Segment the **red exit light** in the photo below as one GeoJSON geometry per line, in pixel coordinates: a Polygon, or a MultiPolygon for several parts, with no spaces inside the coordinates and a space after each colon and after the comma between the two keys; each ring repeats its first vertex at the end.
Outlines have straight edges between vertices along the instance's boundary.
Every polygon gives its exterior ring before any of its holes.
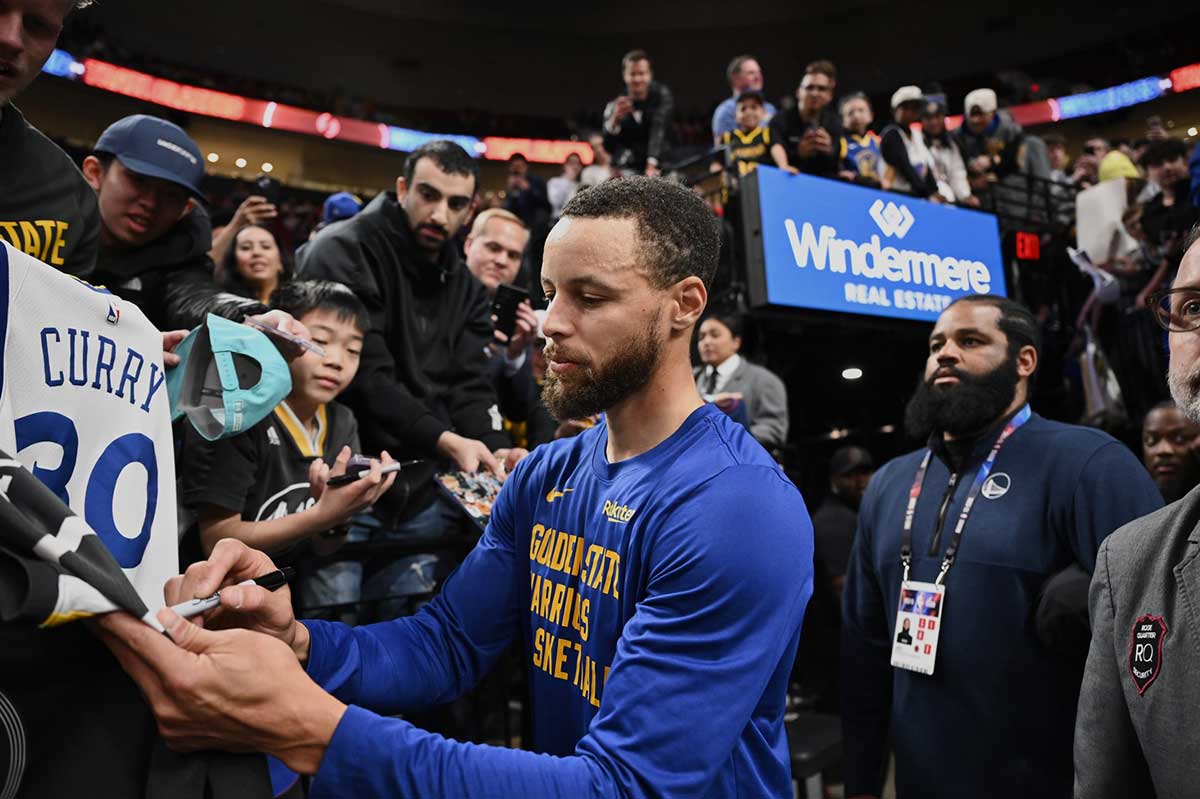
{"type": "Polygon", "coordinates": [[[1020,260],[1034,261],[1040,259],[1040,238],[1036,233],[1022,232],[1016,232],[1016,257],[1020,260]]]}

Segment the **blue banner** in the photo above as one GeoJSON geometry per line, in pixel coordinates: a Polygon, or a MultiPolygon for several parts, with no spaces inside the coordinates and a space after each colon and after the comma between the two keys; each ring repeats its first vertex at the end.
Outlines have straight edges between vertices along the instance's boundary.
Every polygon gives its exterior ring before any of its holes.
{"type": "Polygon", "coordinates": [[[911,197],[760,166],[757,171],[765,276],[765,302],[773,305],[935,322],[941,311],[955,299],[972,293],[1007,296],[998,226],[993,215],[942,205],[911,197]]]}

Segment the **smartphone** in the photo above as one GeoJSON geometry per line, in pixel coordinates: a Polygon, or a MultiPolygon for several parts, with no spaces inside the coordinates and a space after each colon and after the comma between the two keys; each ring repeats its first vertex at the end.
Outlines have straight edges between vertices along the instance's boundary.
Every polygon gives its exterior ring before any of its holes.
{"type": "Polygon", "coordinates": [[[515,331],[517,310],[520,303],[530,299],[530,293],[525,289],[509,284],[502,284],[498,286],[492,307],[492,313],[496,317],[495,330],[502,333],[510,339],[515,331]]]}
{"type": "Polygon", "coordinates": [[[266,175],[260,175],[255,182],[255,190],[258,195],[263,197],[268,202],[277,206],[280,200],[281,186],[279,181],[266,175]]]}

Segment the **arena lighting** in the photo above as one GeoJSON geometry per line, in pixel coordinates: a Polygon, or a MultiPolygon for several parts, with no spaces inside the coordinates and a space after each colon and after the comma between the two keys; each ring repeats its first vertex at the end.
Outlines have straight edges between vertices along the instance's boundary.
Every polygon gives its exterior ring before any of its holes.
{"type": "Polygon", "coordinates": [[[1190,127],[1187,132],[1188,137],[1195,137],[1199,130],[1195,127],[1190,127]]]}
{"type": "Polygon", "coordinates": [[[272,163],[268,162],[264,162],[261,166],[261,171],[265,173],[269,173],[273,171],[274,167],[272,163]]]}
{"type": "Polygon", "coordinates": [[[219,155],[215,152],[211,152],[207,154],[207,159],[209,163],[217,163],[219,160],[219,155]]]}
{"type": "Polygon", "coordinates": [[[43,67],[42,71],[58,77],[73,79],[82,72],[82,66],[70,54],[63,50],[55,49],[43,67]]]}
{"type": "Polygon", "coordinates": [[[247,159],[239,157],[235,161],[235,166],[240,169],[245,168],[247,164],[247,159]]]}
{"type": "Polygon", "coordinates": [[[555,140],[523,139],[499,137],[486,137],[483,141],[486,147],[486,158],[490,160],[507,160],[513,155],[519,153],[525,156],[530,162],[562,164],[570,153],[578,154],[584,166],[592,163],[593,155],[590,145],[585,142],[555,140]]]}
{"type": "Polygon", "coordinates": [[[1058,119],[1069,119],[1108,112],[1146,102],[1162,96],[1172,85],[1168,80],[1164,89],[1164,80],[1157,77],[1149,77],[1100,90],[1057,98],[1059,110],[1058,119]]]}
{"type": "Polygon", "coordinates": [[[1177,93],[1194,89],[1200,88],[1200,63],[1178,68],[1169,73],[1169,78],[1171,82],[1172,90],[1177,93]]]}
{"type": "Polygon", "coordinates": [[[862,378],[864,373],[862,369],[857,367],[848,367],[841,372],[842,378],[848,381],[853,381],[862,378]]]}
{"type": "MultiPolygon", "coordinates": [[[[431,140],[444,139],[455,141],[475,157],[504,161],[518,152],[537,163],[562,163],[571,152],[578,154],[585,165],[593,162],[590,147],[582,142],[488,137],[482,140],[471,136],[438,134],[343,117],[178,83],[95,59],[76,60],[64,50],[54,50],[42,70],[58,77],[81,80],[86,85],[161,105],[176,110],[331,139],[408,152],[431,140]]],[[[1007,111],[1020,124],[1026,127],[1115,110],[1152,100],[1172,91],[1176,93],[1200,88],[1200,63],[1176,68],[1165,78],[1149,77],[1101,90],[1008,107],[1007,111]]],[[[961,114],[947,117],[946,127],[952,131],[963,123],[961,114]]]]}

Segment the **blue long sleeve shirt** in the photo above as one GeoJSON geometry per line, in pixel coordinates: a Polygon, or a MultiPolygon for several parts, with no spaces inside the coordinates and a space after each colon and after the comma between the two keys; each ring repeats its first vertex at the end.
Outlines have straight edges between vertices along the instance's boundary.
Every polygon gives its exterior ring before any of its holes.
{"type": "MultiPolygon", "coordinates": [[[[1102,539],[1119,527],[1162,506],[1161,496],[1140,462],[1125,446],[1098,430],[1056,423],[1035,414],[1006,441],[967,521],[955,563],[947,575],[935,674],[927,676],[889,666],[902,576],[900,552],[905,509],[923,450],[893,459],[874,475],[863,501],[845,585],[841,685],[846,754],[846,795],[878,794],[888,730],[895,754],[897,795],[934,798],[1070,797],[1073,777],[1072,742],[1084,651],[1075,664],[1048,650],[1037,638],[1034,616],[1045,581],[1074,562],[1091,574],[1102,539]]],[[[914,512],[911,580],[934,581],[971,484],[1001,430],[999,425],[965,456],[954,487],[944,454],[936,447],[914,512]]]]}
{"type": "Polygon", "coordinates": [[[575,438],[540,447],[516,468],[497,500],[486,534],[432,603],[417,616],[359,628],[311,621],[310,675],[328,691],[349,704],[314,779],[312,796],[372,797],[734,797],[790,795],[790,764],[783,722],[787,678],[794,660],[804,608],[812,592],[812,527],[799,492],[746,430],[707,404],[694,412],[674,434],[647,453],[613,465],[606,461],[607,426],[603,423],[575,438]],[[450,700],[471,688],[517,635],[524,645],[533,708],[532,752],[454,742],[382,715],[407,712],[450,700]]]}

